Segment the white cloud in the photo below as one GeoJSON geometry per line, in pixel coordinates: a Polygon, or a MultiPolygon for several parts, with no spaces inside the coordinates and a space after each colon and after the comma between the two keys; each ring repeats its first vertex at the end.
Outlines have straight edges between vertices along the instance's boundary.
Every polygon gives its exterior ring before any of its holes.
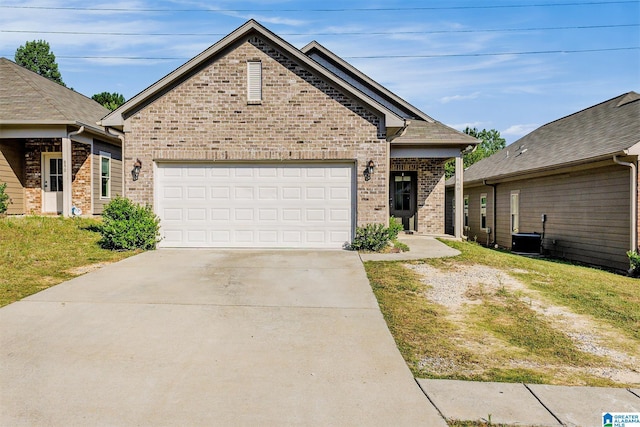
{"type": "Polygon", "coordinates": [[[505,130],[501,131],[501,135],[520,137],[526,135],[536,129],[541,125],[537,124],[516,124],[511,126],[505,130]]]}
{"type": "Polygon", "coordinates": [[[470,122],[455,124],[448,124],[447,126],[451,127],[460,131],[464,131],[467,127],[472,129],[475,128],[482,129],[486,127],[486,123],[479,121],[475,121],[477,122],[470,122]]]}
{"type": "Polygon", "coordinates": [[[479,97],[480,96],[480,92],[475,92],[468,95],[459,95],[447,96],[440,98],[440,102],[443,103],[448,103],[454,101],[459,101],[464,100],[475,99],[479,97]]]}

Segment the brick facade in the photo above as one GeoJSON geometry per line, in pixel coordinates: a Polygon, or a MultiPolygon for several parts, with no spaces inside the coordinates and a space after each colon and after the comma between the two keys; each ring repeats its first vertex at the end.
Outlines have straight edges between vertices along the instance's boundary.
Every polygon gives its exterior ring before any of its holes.
{"type": "Polygon", "coordinates": [[[357,193],[357,225],[375,222],[386,223],[388,217],[387,170],[387,144],[381,119],[296,63],[258,37],[249,37],[235,47],[128,118],[129,130],[126,135],[125,168],[131,167],[137,158],[144,164],[138,181],[134,182],[129,174],[125,174],[125,194],[136,203],[153,204],[153,162],[162,160],[239,161],[301,161],[346,160],[355,162],[357,193]],[[246,101],[247,61],[262,61],[263,97],[261,104],[253,105],[246,101]],[[374,160],[376,167],[370,181],[365,181],[362,172],[369,160],[374,160]]]}
{"type": "MultiPolygon", "coordinates": [[[[29,139],[25,141],[25,211],[29,214],[42,214],[42,153],[63,151],[61,139],[56,139],[29,139]]],[[[82,209],[84,213],[91,214],[91,171],[90,146],[74,142],[72,142],[72,204],[82,209]]]]}
{"type": "Polygon", "coordinates": [[[91,146],[74,142],[72,145],[72,205],[81,209],[84,214],[91,214],[91,170],[92,164],[91,155],[91,146]]]}
{"type": "Polygon", "coordinates": [[[440,159],[410,158],[408,159],[391,159],[390,171],[413,171],[417,172],[417,182],[418,186],[417,201],[417,224],[418,233],[423,234],[443,234],[445,222],[445,169],[444,165],[447,159],[440,159]]]}

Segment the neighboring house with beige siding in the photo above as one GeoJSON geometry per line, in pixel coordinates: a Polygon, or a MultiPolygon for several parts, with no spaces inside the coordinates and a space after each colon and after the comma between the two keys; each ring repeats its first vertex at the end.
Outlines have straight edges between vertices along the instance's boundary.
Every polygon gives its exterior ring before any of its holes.
{"type": "MultiPolygon", "coordinates": [[[[468,202],[468,224],[464,234],[481,242],[511,248],[515,233],[543,233],[542,246],[544,254],[625,271],[629,266],[626,251],[638,248],[637,164],[640,153],[640,94],[629,92],[543,126],[491,156],[469,167],[464,174],[464,197],[468,202]],[[482,228],[483,196],[486,197],[486,224],[482,228]]],[[[453,208],[448,194],[448,218],[453,208]]],[[[448,231],[452,232],[452,224],[448,222],[448,231]]]]}
{"type": "Polygon", "coordinates": [[[110,112],[93,100],[51,81],[4,58],[0,58],[0,182],[7,183],[7,192],[10,198],[7,214],[63,214],[67,216],[79,212],[85,215],[100,214],[104,205],[115,196],[123,194],[122,141],[96,123],[110,112]]]}
{"type": "MultiPolygon", "coordinates": [[[[256,22],[251,20],[130,100],[102,120],[100,125],[123,135],[125,170],[141,163],[139,178],[125,173],[126,196],[135,202],[152,205],[161,220],[162,247],[285,247],[340,248],[351,241],[356,227],[371,223],[387,224],[390,213],[402,219],[406,229],[425,234],[444,232],[445,198],[444,162],[453,157],[461,164],[461,151],[479,141],[438,122],[368,77],[315,41],[299,50],[256,22]]],[[[457,177],[461,185],[460,168],[457,177]]]]}

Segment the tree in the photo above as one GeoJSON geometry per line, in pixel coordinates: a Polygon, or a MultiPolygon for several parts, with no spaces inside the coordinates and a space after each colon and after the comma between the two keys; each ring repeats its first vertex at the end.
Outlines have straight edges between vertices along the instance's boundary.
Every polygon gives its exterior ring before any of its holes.
{"type": "MultiPolygon", "coordinates": [[[[486,157],[488,157],[494,153],[506,147],[506,143],[505,139],[501,137],[499,131],[494,129],[488,130],[484,129],[480,131],[476,128],[465,127],[464,133],[481,140],[475,150],[469,153],[464,154],[463,159],[463,166],[465,169],[473,164],[486,157]]],[[[446,178],[449,178],[455,174],[455,160],[451,158],[445,165],[445,174],[446,178]]]]}
{"type": "Polygon", "coordinates": [[[27,41],[24,46],[20,46],[16,51],[15,56],[15,62],[20,65],[37,73],[61,85],[66,87],[62,80],[58,67],[55,56],[50,50],[50,44],[43,40],[27,41]]]}
{"type": "Polygon", "coordinates": [[[103,92],[98,94],[94,94],[91,98],[96,101],[102,105],[106,108],[112,111],[116,109],[125,103],[125,99],[123,95],[115,92],[113,93],[103,92]]]}

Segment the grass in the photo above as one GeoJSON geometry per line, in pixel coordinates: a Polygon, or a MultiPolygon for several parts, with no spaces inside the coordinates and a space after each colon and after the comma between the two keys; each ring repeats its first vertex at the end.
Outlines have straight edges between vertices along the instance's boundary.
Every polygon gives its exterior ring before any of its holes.
{"type": "Polygon", "coordinates": [[[28,217],[10,217],[0,218],[0,306],[6,305],[72,278],[79,275],[71,269],[92,264],[117,261],[132,255],[138,252],[116,252],[102,249],[97,245],[100,235],[95,230],[99,222],[95,219],[26,216],[28,217]]]}
{"type": "MultiPolygon", "coordinates": [[[[416,377],[575,385],[614,386],[626,385],[591,373],[590,368],[611,366],[611,361],[603,357],[580,351],[570,337],[532,307],[521,294],[503,286],[496,290],[480,289],[475,296],[476,301],[455,314],[445,307],[430,301],[426,296],[430,287],[421,281],[421,276],[400,262],[366,262],[365,267],[372,287],[388,325],[405,360],[416,377]]],[[[617,335],[621,335],[621,346],[632,352],[639,349],[640,281],[601,270],[545,260],[527,258],[484,248],[476,244],[463,242],[444,242],[462,252],[457,257],[419,261],[452,273],[472,265],[485,265],[501,270],[518,279],[552,303],[605,323],[617,335]]]]}

